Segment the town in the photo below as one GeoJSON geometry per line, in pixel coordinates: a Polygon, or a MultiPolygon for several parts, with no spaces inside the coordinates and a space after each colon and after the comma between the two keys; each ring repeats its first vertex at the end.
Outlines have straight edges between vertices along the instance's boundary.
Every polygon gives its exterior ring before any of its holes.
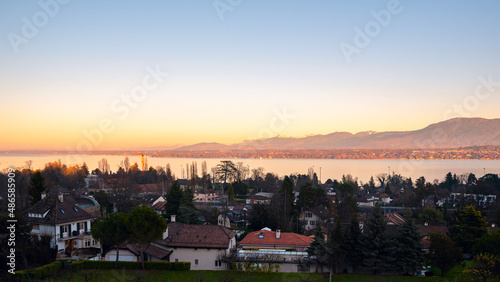
{"type": "MultiPolygon", "coordinates": [[[[117,171],[112,172],[106,159],[99,160],[98,167],[90,172],[87,164],[67,166],[58,162],[47,163],[42,170],[33,170],[30,162],[13,172],[0,174],[0,183],[6,188],[10,174],[15,173],[16,193],[16,278],[36,277],[43,279],[55,274],[64,266],[76,269],[102,268],[96,264],[108,262],[107,267],[116,268],[135,262],[143,269],[156,269],[159,263],[165,263],[162,269],[276,273],[317,273],[327,275],[355,275],[360,274],[383,275],[442,276],[454,271],[457,279],[487,279],[499,276],[500,208],[500,180],[497,174],[475,175],[471,173],[460,175],[449,173],[440,180],[428,181],[423,177],[414,180],[395,173],[382,173],[371,177],[369,183],[361,183],[355,176],[345,175],[340,179],[321,181],[312,167],[306,173],[279,176],[260,167],[251,168],[243,163],[226,160],[209,169],[206,163],[188,162],[180,177],[173,174],[170,167],[149,167],[144,157],[141,164],[131,164],[126,156],[117,171]]],[[[2,226],[8,227],[7,194],[3,189],[0,200],[2,226]]],[[[2,259],[6,259],[11,251],[2,245],[2,259]]]]}

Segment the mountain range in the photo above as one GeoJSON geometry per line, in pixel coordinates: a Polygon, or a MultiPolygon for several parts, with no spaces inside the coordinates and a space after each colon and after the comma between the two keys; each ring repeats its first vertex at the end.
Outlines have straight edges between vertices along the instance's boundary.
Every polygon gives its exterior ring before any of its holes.
{"type": "Polygon", "coordinates": [[[177,151],[218,151],[241,150],[329,150],[350,148],[369,149],[429,149],[452,148],[475,146],[500,145],[500,119],[468,118],[455,118],[429,125],[419,130],[409,131],[393,131],[383,132],[365,131],[354,134],[347,132],[335,132],[324,135],[317,135],[298,138],[288,137],[276,137],[254,140],[248,140],[241,143],[229,145],[217,143],[200,143],[175,149],[177,151]]]}

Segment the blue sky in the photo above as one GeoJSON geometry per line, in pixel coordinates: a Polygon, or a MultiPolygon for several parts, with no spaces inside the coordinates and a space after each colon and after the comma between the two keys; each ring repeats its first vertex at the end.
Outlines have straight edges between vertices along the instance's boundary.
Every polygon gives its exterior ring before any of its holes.
{"type": "MultiPolygon", "coordinates": [[[[500,1],[247,1],[70,1],[66,4],[57,4],[59,8],[25,43],[13,47],[12,34],[23,37],[24,18],[33,24],[44,11],[40,3],[58,3],[53,1],[1,1],[0,6],[0,92],[2,96],[0,107],[0,130],[12,133],[0,140],[0,148],[57,148],[74,147],[87,137],[81,132],[94,130],[104,118],[113,122],[113,131],[102,135],[103,139],[93,145],[94,149],[139,147],[210,142],[233,143],[254,137],[268,129],[277,112],[285,110],[295,116],[286,124],[270,131],[273,135],[296,136],[344,131],[355,132],[366,130],[414,130],[458,114],[450,114],[450,109],[470,102],[481,77],[500,82],[500,16],[500,1]],[[159,68],[170,75],[123,117],[112,110],[113,103],[142,83],[148,68],[159,68]],[[388,5],[397,5],[399,12],[392,17],[349,62],[341,49],[341,43],[353,45],[356,27],[363,30],[375,20],[372,12],[388,11],[388,5]],[[216,8],[217,4],[232,8],[219,17],[216,8]]],[[[488,97],[468,106],[465,115],[498,119],[500,87],[496,87],[488,97]]]]}

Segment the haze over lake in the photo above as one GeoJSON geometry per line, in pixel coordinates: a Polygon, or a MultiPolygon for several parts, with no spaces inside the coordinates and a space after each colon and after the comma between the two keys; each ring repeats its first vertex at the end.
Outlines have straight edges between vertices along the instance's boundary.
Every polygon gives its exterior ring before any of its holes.
{"type": "MultiPolygon", "coordinates": [[[[276,173],[280,176],[293,173],[306,174],[309,167],[313,167],[319,178],[321,172],[321,179],[324,183],[328,178],[340,180],[343,174],[350,174],[358,178],[365,183],[373,176],[391,171],[413,179],[423,176],[429,181],[436,179],[443,180],[446,173],[451,172],[459,175],[463,173],[473,173],[479,177],[486,173],[500,174],[500,161],[496,160],[350,160],[328,159],[229,159],[235,162],[242,162],[252,168],[264,167],[266,173],[271,172],[276,173]]],[[[105,157],[108,161],[112,171],[116,171],[126,156],[106,155],[47,155],[25,154],[0,154],[0,170],[10,167],[24,167],[27,160],[32,160],[34,169],[42,168],[46,163],[60,160],[66,165],[87,163],[90,171],[98,167],[98,161],[105,157]]],[[[182,178],[181,167],[185,168],[187,163],[197,162],[198,166],[205,160],[209,169],[216,166],[223,159],[199,158],[161,158],[147,157],[148,166],[156,167],[160,166],[165,167],[168,162],[177,178],[182,178]]],[[[131,165],[137,162],[141,166],[141,157],[135,156],[129,156],[131,165]]]]}

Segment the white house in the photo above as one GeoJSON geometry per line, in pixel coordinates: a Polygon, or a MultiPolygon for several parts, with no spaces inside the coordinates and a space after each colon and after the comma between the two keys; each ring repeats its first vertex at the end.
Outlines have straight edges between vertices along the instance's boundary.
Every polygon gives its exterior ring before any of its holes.
{"type": "Polygon", "coordinates": [[[315,266],[309,267],[306,262],[308,257],[307,250],[312,241],[311,237],[289,232],[281,232],[280,230],[272,231],[266,227],[264,229],[250,233],[246,237],[241,240],[238,252],[232,254],[227,259],[228,262],[234,262],[241,266],[247,263],[256,265],[261,268],[274,266],[278,265],[278,272],[313,272],[317,270],[315,266]]]}
{"type": "Polygon", "coordinates": [[[175,216],[172,216],[171,220],[164,235],[164,239],[156,242],[155,245],[166,250],[171,250],[170,261],[175,262],[180,261],[191,262],[191,270],[224,270],[228,269],[228,265],[221,260],[224,256],[235,250],[236,244],[235,233],[227,228],[222,226],[214,225],[191,225],[175,222],[175,216]]]}
{"type": "Polygon", "coordinates": [[[331,211],[326,208],[319,206],[317,207],[311,208],[303,211],[299,216],[299,220],[302,222],[303,226],[306,231],[313,230],[319,225],[325,226],[326,222],[331,218],[331,211]]]}
{"type": "Polygon", "coordinates": [[[219,195],[216,191],[212,190],[202,190],[200,191],[196,191],[194,194],[194,201],[200,203],[211,203],[215,201],[219,196],[219,195]]]}
{"type": "Polygon", "coordinates": [[[28,222],[32,224],[32,236],[38,236],[47,235],[52,237],[51,246],[57,246],[58,252],[65,252],[69,255],[74,249],[85,248],[99,248],[99,243],[91,237],[91,222],[96,218],[78,206],[73,198],[60,194],[57,196],[53,195],[44,197],[25,212],[28,222]]]}

